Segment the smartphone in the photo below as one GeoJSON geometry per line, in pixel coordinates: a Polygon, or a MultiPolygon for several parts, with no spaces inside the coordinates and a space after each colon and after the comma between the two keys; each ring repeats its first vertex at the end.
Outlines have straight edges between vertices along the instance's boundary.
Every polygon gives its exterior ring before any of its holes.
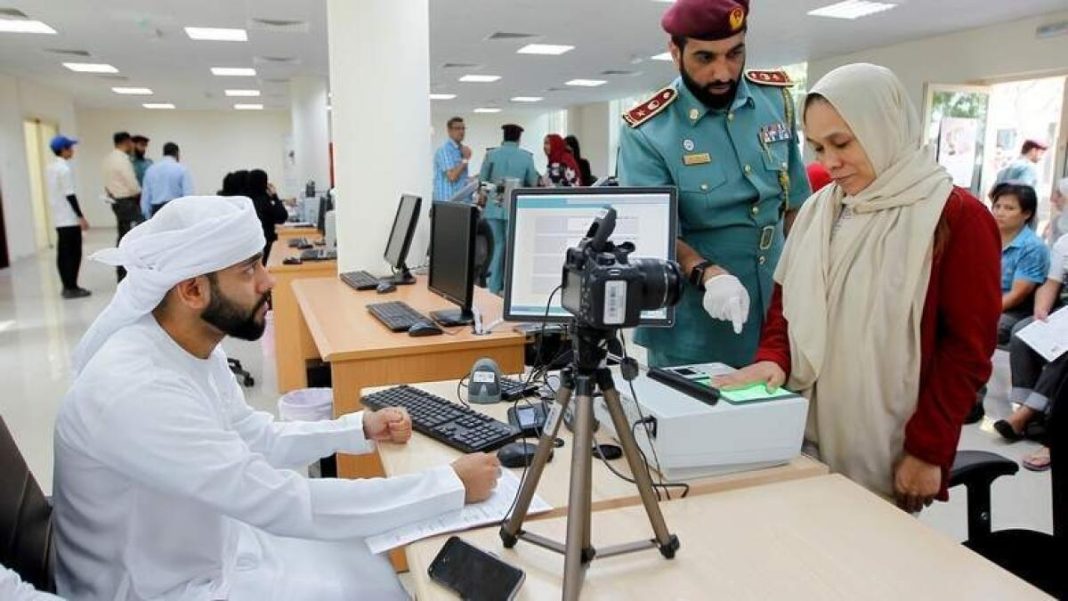
{"type": "Polygon", "coordinates": [[[465,601],[509,601],[515,598],[525,578],[523,571],[506,563],[498,558],[469,544],[456,536],[452,536],[446,542],[429,567],[428,574],[431,579],[455,592],[465,601]]]}

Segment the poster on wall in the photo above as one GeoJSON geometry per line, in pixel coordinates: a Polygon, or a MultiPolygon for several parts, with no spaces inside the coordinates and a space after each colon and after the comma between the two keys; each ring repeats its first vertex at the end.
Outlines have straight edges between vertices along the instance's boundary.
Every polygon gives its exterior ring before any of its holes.
{"type": "Polygon", "coordinates": [[[978,119],[967,118],[946,117],[940,121],[939,131],[937,160],[950,174],[955,185],[965,188],[970,188],[974,177],[977,149],[977,140],[979,125],[978,119]]]}
{"type": "Polygon", "coordinates": [[[295,158],[296,153],[295,149],[293,136],[287,133],[283,138],[283,188],[284,192],[280,195],[284,198],[299,198],[303,195],[301,185],[298,180],[295,158]]]}

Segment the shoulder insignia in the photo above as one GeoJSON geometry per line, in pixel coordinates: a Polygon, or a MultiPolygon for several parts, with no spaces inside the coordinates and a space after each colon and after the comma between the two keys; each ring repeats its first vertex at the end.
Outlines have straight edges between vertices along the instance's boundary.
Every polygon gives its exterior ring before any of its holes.
{"type": "Polygon", "coordinates": [[[678,94],[677,90],[673,87],[667,87],[657,92],[651,99],[637,105],[633,108],[623,113],[622,118],[631,128],[636,128],[664,110],[672,102],[677,98],[678,94]]]}
{"type": "Polygon", "coordinates": [[[774,86],[779,87],[788,87],[793,85],[793,83],[785,72],[781,70],[747,70],[744,75],[749,81],[757,84],[774,86]]]}

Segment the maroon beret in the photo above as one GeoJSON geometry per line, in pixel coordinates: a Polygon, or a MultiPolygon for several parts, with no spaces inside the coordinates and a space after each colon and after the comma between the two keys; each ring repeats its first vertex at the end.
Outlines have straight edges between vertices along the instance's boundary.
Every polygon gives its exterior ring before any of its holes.
{"type": "Polygon", "coordinates": [[[706,41],[724,39],[736,34],[745,28],[749,7],[749,0],[676,0],[672,7],[667,10],[661,20],[661,26],[669,35],[693,38],[706,41]]]}

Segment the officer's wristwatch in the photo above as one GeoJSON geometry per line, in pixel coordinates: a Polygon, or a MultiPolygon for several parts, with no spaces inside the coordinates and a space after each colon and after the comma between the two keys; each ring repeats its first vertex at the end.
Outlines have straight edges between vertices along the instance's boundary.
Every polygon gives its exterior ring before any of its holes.
{"type": "Polygon", "coordinates": [[[702,291],[705,291],[704,280],[704,276],[705,270],[714,263],[706,260],[699,263],[692,268],[689,274],[689,282],[695,287],[702,291]]]}

